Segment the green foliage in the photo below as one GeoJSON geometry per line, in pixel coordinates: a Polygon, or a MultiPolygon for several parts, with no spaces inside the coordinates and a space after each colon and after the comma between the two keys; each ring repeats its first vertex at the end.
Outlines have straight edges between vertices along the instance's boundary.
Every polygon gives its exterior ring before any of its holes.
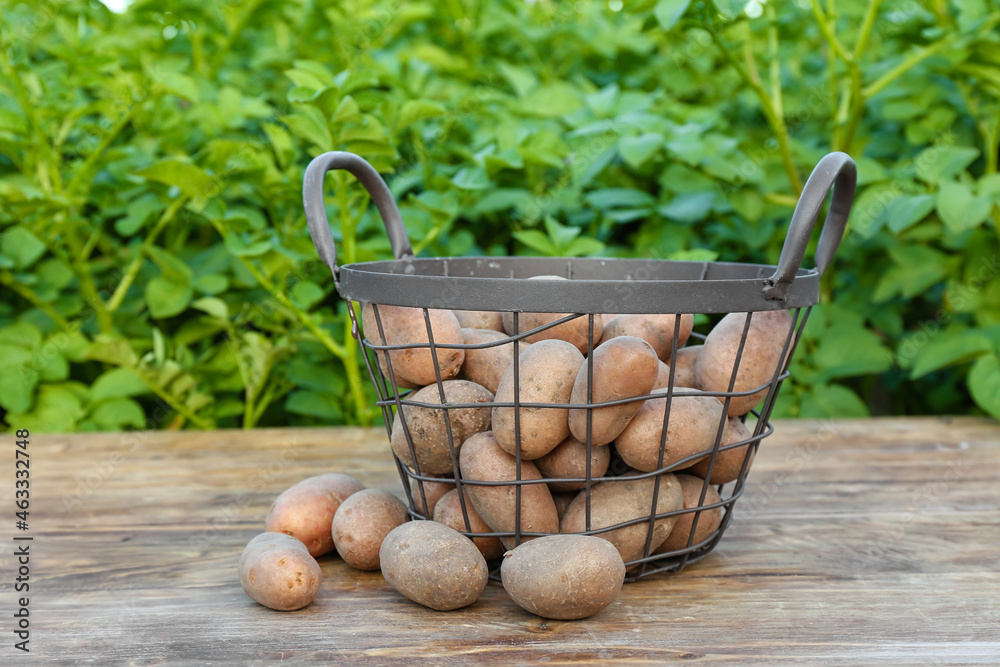
{"type": "MultiPolygon", "coordinates": [[[[829,149],[846,150],[859,160],[861,185],[847,236],[823,285],[823,303],[810,317],[776,414],[821,417],[981,410],[1000,418],[1000,287],[998,262],[1000,99],[1000,10],[995,1],[920,4],[899,0],[840,0],[832,16],[819,4],[667,1],[617,3],[444,0],[338,2],[139,0],[121,17],[92,2],[0,3],[0,412],[6,425],[53,431],[374,422],[376,415],[349,318],[309,240],[301,204],[302,171],[312,156],[329,149],[359,152],[390,178],[416,251],[427,256],[478,254],[604,255],[775,263],[803,177],[829,149]]],[[[342,173],[329,177],[328,211],[342,263],[386,258],[389,242],[363,190],[342,173]]]]}

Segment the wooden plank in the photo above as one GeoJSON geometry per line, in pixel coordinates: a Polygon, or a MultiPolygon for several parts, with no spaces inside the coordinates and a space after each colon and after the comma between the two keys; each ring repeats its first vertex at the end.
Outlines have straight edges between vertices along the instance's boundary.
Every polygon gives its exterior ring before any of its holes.
{"type": "MultiPolygon", "coordinates": [[[[274,495],[302,478],[325,471],[348,471],[368,485],[403,495],[383,431],[355,429],[284,429],[243,432],[35,435],[32,440],[32,650],[54,664],[174,662],[228,664],[368,662],[407,665],[420,655],[444,665],[531,663],[592,665],[746,661],[911,664],[997,664],[1000,660],[1000,527],[996,486],[1000,473],[1000,426],[988,420],[919,418],[824,422],[780,422],[760,452],[729,531],[714,554],[681,573],[629,583],[615,604],[591,619],[574,622],[546,621],[517,608],[499,585],[491,585],[479,602],[463,610],[444,614],[419,607],[390,590],[378,573],[356,572],[334,556],[321,558],[324,580],[317,601],[299,612],[277,613],[258,606],[241,593],[235,565],[244,544],[262,528],[263,518],[274,495]]],[[[12,605],[11,577],[4,577],[2,598],[12,605]]],[[[1,558],[5,574],[13,570],[12,549],[1,558]]],[[[2,489],[3,504],[12,505],[9,482],[2,489]]]]}

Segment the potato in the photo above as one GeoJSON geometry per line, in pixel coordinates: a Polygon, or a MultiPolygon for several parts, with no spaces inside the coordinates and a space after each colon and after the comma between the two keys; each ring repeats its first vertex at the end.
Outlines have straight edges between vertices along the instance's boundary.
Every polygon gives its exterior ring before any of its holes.
{"type": "MultiPolygon", "coordinates": [[[[699,516],[694,538],[690,545],[696,546],[706,539],[720,527],[723,514],[722,507],[678,515],[677,520],[668,537],[654,553],[665,553],[687,548],[695,514],[699,516]]],[[[721,498],[713,486],[708,486],[704,502],[699,506],[699,501],[704,481],[701,477],[679,473],[676,477],[680,483],[684,505],[684,509],[692,509],[721,502],[721,498]]]]}
{"type": "Polygon", "coordinates": [[[442,476],[442,481],[424,481],[412,478],[410,480],[411,497],[414,509],[426,519],[430,519],[433,515],[436,504],[446,493],[455,488],[453,479],[450,474],[442,476]],[[420,490],[422,485],[427,502],[427,507],[425,508],[420,490]]]}
{"type": "MultiPolygon", "coordinates": [[[[648,518],[651,514],[655,477],[634,479],[622,477],[599,483],[591,487],[591,530],[596,530],[632,520],[648,518]]],[[[649,524],[647,520],[595,535],[612,543],[618,550],[623,560],[627,563],[643,557],[649,524]]],[[[679,510],[684,506],[679,482],[673,474],[661,474],[656,506],[658,514],[679,510]]],[[[560,532],[564,534],[581,533],[586,531],[586,491],[581,491],[562,515],[560,532]]],[[[676,515],[655,520],[650,553],[663,543],[675,524],[676,515]]]]}
{"type": "MultiPolygon", "coordinates": [[[[651,345],[659,359],[664,360],[668,359],[672,353],[676,314],[622,314],[614,317],[606,322],[602,335],[602,342],[621,336],[633,336],[643,339],[651,345]]],[[[681,314],[680,319],[680,327],[677,347],[682,348],[692,331],[694,319],[693,314],[681,314]]]]}
{"type": "MultiPolygon", "coordinates": [[[[478,514],[495,533],[514,533],[516,515],[516,491],[514,485],[488,486],[472,484],[476,481],[516,481],[516,459],[500,447],[492,432],[483,432],[473,436],[463,445],[460,455],[460,462],[463,484],[478,514]]],[[[559,533],[559,519],[550,491],[545,484],[521,485],[520,530],[524,532],[559,533]]],[[[529,461],[521,461],[521,480],[536,480],[543,479],[535,465],[529,461]]],[[[513,548],[515,541],[514,536],[499,538],[507,548],[513,548]]]]}
{"type": "MultiPolygon", "coordinates": [[[[496,393],[502,376],[513,360],[514,344],[511,342],[497,346],[479,349],[465,349],[465,359],[458,377],[467,380],[477,383],[487,388],[490,392],[496,393]]],[[[465,344],[481,344],[505,340],[507,338],[504,334],[487,330],[462,328],[465,344]]],[[[518,350],[522,353],[529,347],[530,343],[520,341],[518,350]]]]}
{"type": "Polygon", "coordinates": [[[502,313],[491,311],[473,311],[453,310],[454,313],[462,328],[478,329],[483,330],[491,330],[504,333],[502,317],[502,313]]]}
{"type": "MultiPolygon", "coordinates": [[[[549,453],[535,460],[535,464],[542,476],[548,478],[586,478],[586,465],[587,457],[586,444],[570,436],[549,453]]],[[[601,478],[607,471],[610,460],[610,448],[606,446],[591,446],[591,480],[601,478]]],[[[558,492],[573,491],[585,488],[585,482],[548,482],[551,491],[558,492]]]]}
{"type": "MultiPolygon", "coordinates": [[[[729,483],[735,481],[738,477],[743,465],[747,450],[752,444],[719,452],[714,463],[710,483],[716,485],[729,483]]],[[[725,446],[746,440],[752,437],[752,433],[746,425],[737,418],[728,419],[721,446],[725,446]]],[[[707,475],[710,461],[710,456],[697,462],[689,471],[703,478],[707,475]]],[[[748,471],[753,462],[754,452],[747,467],[748,471]]]]}
{"type": "Polygon", "coordinates": [[[688,387],[695,387],[694,370],[694,366],[703,346],[699,345],[693,345],[678,350],[674,363],[675,367],[675,386],[688,387]]]}
{"type": "Polygon", "coordinates": [[[410,600],[435,610],[449,611],[470,605],[480,597],[488,581],[488,570],[484,557],[471,541],[460,533],[440,523],[432,521],[412,521],[393,529],[383,541],[379,552],[382,574],[388,584],[410,600]]]}
{"type": "Polygon", "coordinates": [[[315,557],[328,553],[334,549],[330,528],[333,517],[342,502],[351,495],[364,489],[363,485],[354,478],[344,474],[328,473],[301,481],[280,494],[271,506],[265,521],[265,531],[288,534],[305,544],[310,554],[315,557]]]}
{"type": "MultiPolygon", "coordinates": [[[[649,399],[642,407],[615,442],[616,450],[626,464],[638,470],[649,472],[672,465],[699,452],[711,450],[714,446],[718,430],[723,421],[722,405],[715,397],[698,395],[690,396],[677,396],[675,392],[679,390],[689,392],[693,390],[677,387],[673,396],[662,464],[658,467],[658,462],[667,398],[649,399]]],[[[667,390],[655,390],[655,394],[665,394],[667,390]]]]}
{"type": "Polygon", "coordinates": [[[552,496],[557,509],[557,513],[561,519],[566,510],[578,493],[572,492],[566,492],[564,493],[553,493],[552,496]]]}
{"type": "MultiPolygon", "coordinates": [[[[655,352],[648,342],[633,336],[619,336],[603,343],[594,351],[592,400],[588,401],[588,381],[589,365],[586,361],[581,365],[575,380],[571,396],[571,403],[599,403],[650,394],[656,381],[658,370],[658,360],[655,352]]],[[[645,401],[634,402],[592,409],[591,444],[604,445],[613,441],[625,428],[645,401]]],[[[587,438],[588,409],[574,409],[569,412],[568,420],[570,431],[575,438],[585,442],[587,438]]]]}
{"type": "MultiPolygon", "coordinates": [[[[362,319],[365,336],[372,344],[403,345],[427,344],[429,340],[423,309],[383,305],[378,308],[385,339],[380,336],[373,308],[370,304],[363,304],[362,319]]],[[[397,380],[401,379],[413,385],[423,386],[435,383],[437,378],[433,356],[429,348],[390,350],[388,357],[397,380]]],[[[428,315],[434,337],[435,345],[462,344],[463,340],[460,324],[451,310],[428,309],[428,315]]],[[[464,349],[437,348],[436,353],[442,380],[451,379],[457,374],[464,360],[464,349]]],[[[376,353],[388,379],[388,369],[383,360],[384,351],[376,353]]]]}
{"type": "Polygon", "coordinates": [[[306,606],[314,599],[321,581],[321,568],[304,544],[297,539],[283,533],[265,532],[254,537],[243,550],[238,566],[240,582],[245,593],[257,603],[275,610],[288,611],[299,609],[306,606]]]}
{"type": "MultiPolygon", "coordinates": [[[[771,382],[779,366],[783,362],[781,353],[793,321],[788,311],[779,310],[753,313],[735,382],[733,392],[748,391],[771,382]]],[[[743,313],[732,313],[725,316],[708,335],[695,364],[695,383],[697,388],[713,392],[727,392],[732,375],[747,315],[743,313]]],[[[767,396],[769,387],[764,388],[750,396],[732,397],[728,410],[728,417],[744,415],[767,396]]]]}
{"type": "MultiPolygon", "coordinates": [[[[457,489],[451,490],[440,499],[434,512],[433,520],[443,524],[462,533],[488,533],[493,531],[482,519],[476,511],[467,491],[467,486],[463,490],[465,508],[469,522],[467,526],[463,512],[461,498],[457,489]]],[[[471,537],[472,541],[487,560],[498,558],[503,555],[505,549],[498,537],[471,537]]]]}
{"type": "Polygon", "coordinates": [[[395,496],[378,489],[366,489],[351,496],[342,503],[334,516],[331,528],[333,540],[338,553],[346,563],[360,570],[378,570],[380,565],[379,560],[379,549],[384,538],[391,530],[410,520],[406,506],[395,496]]]}
{"type": "Polygon", "coordinates": [[[515,602],[527,611],[546,618],[565,620],[580,619],[594,615],[612,603],[622,588],[626,571],[621,557],[617,550],[606,540],[584,535],[553,535],[528,542],[507,553],[501,565],[501,576],[504,588],[515,602]]]}
{"type": "MultiPolygon", "coordinates": [[[[411,468],[415,468],[404,428],[400,418],[400,411],[408,428],[421,473],[439,474],[453,471],[444,411],[439,408],[431,408],[409,405],[404,405],[394,418],[390,441],[392,449],[402,462],[411,468]]],[[[475,433],[490,429],[491,408],[453,408],[448,410],[448,417],[451,427],[452,442],[457,451],[468,437],[475,433]]],[[[493,399],[493,394],[478,384],[463,380],[451,380],[442,382],[446,403],[490,403],[493,399]]],[[[408,400],[441,405],[439,387],[435,384],[416,391],[408,400]]]]}
{"type": "MultiPolygon", "coordinates": [[[[572,343],[583,355],[588,352],[589,320],[588,315],[583,315],[559,325],[531,335],[524,339],[531,343],[551,339],[557,339],[572,343]]],[[[504,331],[511,335],[532,330],[567,316],[569,313],[520,313],[518,319],[518,332],[514,328],[514,317],[512,312],[503,312],[502,319],[504,331]]],[[[603,328],[603,316],[597,313],[594,317],[593,334],[593,344],[596,349],[600,341],[603,328]]],[[[563,277],[552,275],[532,276],[531,280],[567,280],[563,277]]]]}
{"type": "MultiPolygon", "coordinates": [[[[562,340],[544,340],[531,346],[519,355],[520,403],[569,403],[574,382],[584,358],[576,348],[562,340]]],[[[545,455],[569,436],[568,408],[523,408],[519,409],[522,460],[533,460],[545,455]]],[[[515,411],[513,407],[494,407],[492,414],[493,430],[497,441],[504,450],[511,454],[516,452],[515,429],[515,411]]],[[[513,364],[505,371],[496,394],[496,402],[512,402],[514,398],[513,364]]]]}

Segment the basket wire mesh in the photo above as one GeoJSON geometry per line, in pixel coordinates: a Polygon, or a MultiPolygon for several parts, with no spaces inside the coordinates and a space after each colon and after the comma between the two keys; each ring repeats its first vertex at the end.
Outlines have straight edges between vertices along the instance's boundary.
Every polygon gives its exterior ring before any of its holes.
{"type": "MultiPolygon", "coordinates": [[[[431,294],[390,293],[363,285],[367,270],[373,275],[390,273],[403,286],[417,274],[476,281],[474,269],[461,269],[445,260],[414,260],[400,217],[380,177],[359,157],[342,153],[328,153],[313,161],[306,175],[305,204],[313,238],[347,303],[353,334],[363,347],[365,364],[374,384],[389,439],[397,417],[409,454],[410,466],[393,453],[413,519],[430,520],[428,483],[454,483],[467,537],[506,539],[512,546],[547,533],[522,530],[522,495],[526,486],[540,484],[577,484],[584,499],[584,534],[601,536],[631,526],[646,524],[645,542],[640,557],[627,559],[628,581],[663,572],[676,572],[711,553],[732,522],[734,506],[745,490],[748,471],[762,440],[773,432],[770,416],[783,381],[789,377],[788,366],[819,293],[796,298],[791,286],[822,275],[840,241],[853,198],[855,175],[853,162],[845,154],[831,154],[816,168],[797,207],[778,267],[758,267],[757,275],[773,270],[773,277],[761,281],[763,300],[736,308],[724,297],[709,311],[718,314],[741,313],[745,316],[726,391],[707,391],[676,385],[676,358],[682,347],[681,314],[697,314],[694,309],[672,308],[644,312],[634,299],[615,304],[615,313],[658,312],[674,313],[666,389],[604,402],[594,402],[594,351],[602,341],[597,316],[607,312],[592,307],[580,312],[552,315],[553,320],[524,332],[519,328],[523,311],[511,307],[510,290],[530,290],[554,289],[553,281],[527,281],[520,277],[508,278],[492,301],[477,300],[483,309],[512,312],[514,334],[480,344],[437,342],[431,315],[437,305],[431,294]],[[369,189],[387,225],[397,258],[396,262],[338,266],[322,201],[322,176],[331,168],[348,168],[369,189]],[[586,318],[587,340],[585,354],[587,402],[583,403],[521,402],[521,351],[527,340],[580,318],[586,318]],[[665,403],[655,470],[633,471],[616,457],[603,477],[592,475],[594,409],[661,399],[665,403]],[[586,410],[585,473],[582,477],[523,479],[521,410],[586,410]],[[467,479],[462,474],[459,455],[462,444],[453,431],[451,410],[513,408],[514,427],[514,478],[501,480],[467,479]],[[511,344],[511,370],[514,388],[512,401],[448,402],[439,350],[478,350],[511,344]],[[679,397],[715,396],[723,405],[712,446],[675,461],[665,462],[672,408],[679,397]],[[735,390],[754,316],[766,310],[787,310],[791,316],[778,360],[769,381],[751,389],[735,390]],[[592,494],[595,485],[646,479],[654,480],[648,512],[611,525],[593,526],[592,494]],[[514,495],[513,531],[475,532],[470,517],[476,508],[470,506],[466,488],[481,486],[504,487],[514,495]],[[422,470],[409,415],[411,411],[426,411],[443,422],[451,466],[450,475],[422,470]],[[697,504],[670,511],[656,512],[664,476],[686,470],[699,461],[704,472],[697,504]],[[418,388],[409,388],[394,366],[394,356],[428,350],[434,370],[438,404],[413,399],[418,388]],[[385,305],[415,308],[421,311],[425,335],[417,343],[387,344],[385,305]],[[653,536],[657,523],[685,515],[692,517],[688,537],[682,548],[659,553],[653,536]],[[745,423],[754,418],[748,437],[724,443],[730,405],[734,398],[765,395],[756,408],[738,418],[745,423]],[[798,268],[817,215],[833,184],[837,184],[817,252],[817,269],[807,273],[798,268]],[[715,485],[709,483],[721,454],[737,450],[744,452],[733,481],[715,485]],[[696,541],[698,523],[711,512],[722,509],[718,527],[696,541]],[[376,331],[361,331],[357,313],[363,302],[370,304],[376,331]],[[720,500],[706,502],[713,486],[720,500]],[[351,286],[340,282],[350,274],[351,286]]],[[[590,259],[560,260],[566,279],[593,270],[590,259]]],[[[721,263],[706,263],[696,275],[702,283],[725,268],[721,263]]],[[[656,270],[687,270],[680,262],[658,261],[656,270]]],[[[601,271],[614,274],[617,260],[601,261],[601,271]]],[[[517,262],[509,257],[495,265],[496,271],[516,273],[503,262],[517,262]]],[[[628,272],[621,271],[621,282],[637,286],[641,281],[625,281],[628,272]]],[[[550,309],[569,303],[553,297],[550,309]]],[[[704,340],[706,335],[692,332],[691,340],[704,340]]],[[[718,280],[720,289],[737,281],[718,280]]],[[[472,310],[468,298],[460,310],[472,310]]],[[[500,578],[497,566],[490,577],[500,578]]],[[[479,282],[499,279],[481,277],[479,282]]]]}

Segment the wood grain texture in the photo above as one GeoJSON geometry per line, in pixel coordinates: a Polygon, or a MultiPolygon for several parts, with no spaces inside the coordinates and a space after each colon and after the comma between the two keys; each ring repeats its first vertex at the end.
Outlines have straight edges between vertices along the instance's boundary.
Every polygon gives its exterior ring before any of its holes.
{"type": "MultiPolygon", "coordinates": [[[[626,585],[618,600],[594,618],[570,622],[545,621],[518,608],[495,583],[474,606],[448,614],[424,609],[397,595],[377,573],[357,572],[334,556],[320,559],[324,580],[315,603],[298,612],[276,613],[253,603],[240,589],[235,565],[243,547],[261,528],[269,504],[279,492],[305,477],[323,472],[348,472],[367,485],[402,495],[384,431],[352,429],[266,430],[251,432],[94,434],[32,437],[32,653],[50,664],[262,664],[275,659],[287,664],[412,664],[418,656],[442,665],[542,663],[546,664],[773,663],[1000,664],[1000,425],[983,419],[913,419],[776,423],[776,434],[764,442],[729,531],[713,554],[677,575],[662,575],[626,585]]],[[[3,550],[3,630],[11,630],[13,549],[3,550]]],[[[6,631],[0,661],[10,665],[12,635],[6,631]]],[[[12,507],[12,477],[2,487],[3,506],[12,507]]]]}

